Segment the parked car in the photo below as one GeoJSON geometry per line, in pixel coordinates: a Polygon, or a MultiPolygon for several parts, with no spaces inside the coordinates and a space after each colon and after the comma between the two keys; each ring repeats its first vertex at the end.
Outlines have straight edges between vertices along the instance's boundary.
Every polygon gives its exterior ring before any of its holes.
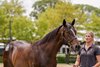
{"type": "Polygon", "coordinates": [[[0,57],[3,53],[5,43],[4,45],[4,43],[0,43],[0,57]]]}

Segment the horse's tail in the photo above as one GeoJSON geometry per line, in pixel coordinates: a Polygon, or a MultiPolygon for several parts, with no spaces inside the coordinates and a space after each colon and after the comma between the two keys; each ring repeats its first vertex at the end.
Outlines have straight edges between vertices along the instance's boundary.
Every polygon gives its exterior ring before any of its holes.
{"type": "Polygon", "coordinates": [[[9,43],[9,45],[8,43],[4,49],[3,56],[3,66],[6,67],[14,67],[9,56],[10,54],[10,49],[14,48],[10,46],[12,45],[9,43]]]}

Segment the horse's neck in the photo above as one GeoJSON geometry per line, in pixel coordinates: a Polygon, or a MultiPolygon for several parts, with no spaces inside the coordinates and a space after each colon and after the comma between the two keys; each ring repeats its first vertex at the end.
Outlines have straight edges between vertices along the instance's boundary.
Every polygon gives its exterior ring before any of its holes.
{"type": "Polygon", "coordinates": [[[56,55],[63,43],[63,39],[61,37],[57,37],[53,39],[51,43],[51,41],[47,43],[44,45],[43,44],[44,47],[43,48],[45,52],[49,55],[53,55],[56,56],[56,55]]]}

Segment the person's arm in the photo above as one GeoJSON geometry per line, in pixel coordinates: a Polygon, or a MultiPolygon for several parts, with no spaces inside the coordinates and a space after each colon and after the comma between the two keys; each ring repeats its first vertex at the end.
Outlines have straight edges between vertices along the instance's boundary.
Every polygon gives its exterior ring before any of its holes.
{"type": "Polygon", "coordinates": [[[74,67],[78,67],[80,64],[80,57],[81,56],[77,55],[76,61],[74,65],[72,66],[74,67]]]}
{"type": "Polygon", "coordinates": [[[100,55],[98,55],[96,56],[97,62],[93,67],[99,67],[100,65],[100,55]]]}

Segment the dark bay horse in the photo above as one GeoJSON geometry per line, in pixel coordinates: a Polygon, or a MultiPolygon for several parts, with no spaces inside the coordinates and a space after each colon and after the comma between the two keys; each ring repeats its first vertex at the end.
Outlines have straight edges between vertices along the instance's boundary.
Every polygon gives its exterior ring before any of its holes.
{"type": "Polygon", "coordinates": [[[56,62],[56,57],[57,53],[62,45],[63,45],[65,41],[68,43],[72,44],[73,45],[78,45],[79,43],[76,37],[76,31],[74,27],[75,20],[72,21],[72,23],[67,23],[64,18],[62,25],[55,29],[49,33],[42,39],[38,41],[33,44],[28,43],[24,41],[15,41],[11,42],[6,46],[3,56],[3,61],[4,67],[56,67],[57,63],[56,62]]]}

